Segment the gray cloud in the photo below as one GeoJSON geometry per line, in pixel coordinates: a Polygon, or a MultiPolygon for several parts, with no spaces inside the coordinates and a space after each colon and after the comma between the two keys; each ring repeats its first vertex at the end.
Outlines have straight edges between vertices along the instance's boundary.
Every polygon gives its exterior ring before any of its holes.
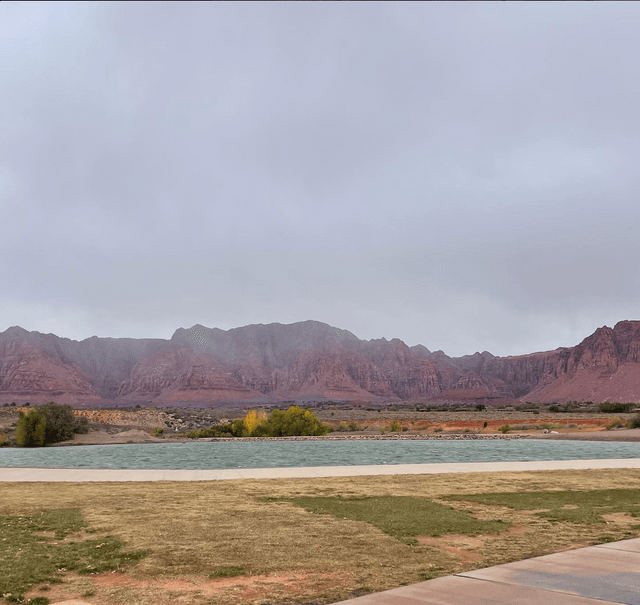
{"type": "Polygon", "coordinates": [[[574,344],[600,325],[637,317],[640,206],[637,202],[639,141],[637,57],[640,8],[633,3],[540,4],[530,3],[251,3],[124,3],[58,4],[0,3],[0,236],[1,330],[13,324],[76,338],[104,336],[169,337],[176,327],[198,323],[225,328],[246,324],[316,319],[350,330],[362,338],[397,337],[456,355],[486,349],[496,354],[516,354],[574,344]]]}

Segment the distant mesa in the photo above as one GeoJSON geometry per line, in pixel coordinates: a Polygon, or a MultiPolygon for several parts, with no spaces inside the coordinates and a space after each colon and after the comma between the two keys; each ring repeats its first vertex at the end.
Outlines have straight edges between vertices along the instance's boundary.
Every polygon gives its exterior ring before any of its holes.
{"type": "Polygon", "coordinates": [[[16,325],[0,333],[0,402],[37,403],[53,400],[78,406],[111,406],[120,404],[173,405],[181,403],[209,403],[237,401],[271,403],[294,400],[327,399],[349,401],[451,400],[466,401],[485,398],[507,398],[533,402],[570,401],[640,401],[640,321],[621,321],[612,328],[602,326],[576,346],[512,357],[497,357],[486,351],[455,358],[421,345],[409,347],[399,339],[361,340],[350,331],[313,320],[290,324],[257,324],[226,330],[198,325],[177,329],[171,339],[91,338],[79,341],[22,329],[16,325]]]}

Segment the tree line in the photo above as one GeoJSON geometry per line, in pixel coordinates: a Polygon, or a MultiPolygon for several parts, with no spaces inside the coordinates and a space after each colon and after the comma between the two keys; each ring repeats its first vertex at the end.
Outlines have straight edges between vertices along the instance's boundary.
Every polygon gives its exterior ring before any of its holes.
{"type": "Polygon", "coordinates": [[[325,425],[309,410],[304,410],[297,406],[290,406],[286,412],[276,409],[267,417],[264,412],[249,411],[244,418],[237,419],[230,423],[219,425],[206,429],[195,430],[187,433],[187,437],[192,438],[219,437],[271,437],[294,436],[319,436],[327,434],[332,429],[325,425]]]}

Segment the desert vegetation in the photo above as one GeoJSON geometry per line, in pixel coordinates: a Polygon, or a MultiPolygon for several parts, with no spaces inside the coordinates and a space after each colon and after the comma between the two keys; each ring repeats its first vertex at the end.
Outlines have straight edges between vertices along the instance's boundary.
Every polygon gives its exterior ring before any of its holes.
{"type": "Polygon", "coordinates": [[[628,413],[637,407],[637,404],[633,403],[604,402],[603,402],[598,405],[598,410],[603,413],[611,413],[615,414],[628,413]]]}
{"type": "Polygon", "coordinates": [[[295,436],[317,436],[324,435],[330,431],[330,427],[324,424],[309,410],[304,410],[297,406],[290,406],[286,412],[276,409],[267,417],[264,412],[249,411],[244,418],[237,419],[230,423],[217,425],[207,429],[200,429],[187,433],[187,437],[192,438],[221,437],[272,437],[295,436]]]}
{"type": "Polygon", "coordinates": [[[87,433],[89,429],[89,424],[86,418],[75,416],[70,405],[61,405],[52,401],[46,404],[32,408],[26,413],[20,410],[14,437],[18,446],[23,447],[36,447],[72,439],[75,433],[87,433]]]}

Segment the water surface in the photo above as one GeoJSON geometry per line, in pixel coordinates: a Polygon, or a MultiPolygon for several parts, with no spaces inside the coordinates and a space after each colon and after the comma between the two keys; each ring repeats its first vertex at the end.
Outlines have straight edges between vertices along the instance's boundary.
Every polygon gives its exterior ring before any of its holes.
{"type": "Polygon", "coordinates": [[[22,467],[134,469],[215,469],[371,465],[422,463],[444,463],[628,458],[640,458],[640,443],[520,440],[411,440],[299,441],[202,442],[108,445],[23,449],[0,449],[0,467],[22,467]]]}

